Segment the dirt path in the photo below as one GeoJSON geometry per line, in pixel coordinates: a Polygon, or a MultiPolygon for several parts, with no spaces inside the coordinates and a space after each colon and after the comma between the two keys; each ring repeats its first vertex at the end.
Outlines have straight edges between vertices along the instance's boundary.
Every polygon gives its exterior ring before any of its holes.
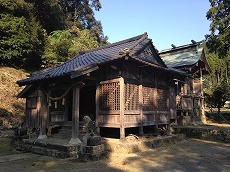
{"type": "Polygon", "coordinates": [[[120,171],[124,172],[128,171],[134,172],[157,171],[174,171],[178,172],[187,171],[205,171],[209,172],[212,171],[219,172],[221,171],[226,172],[230,171],[230,144],[226,144],[214,142],[193,139],[189,139],[178,144],[160,148],[156,149],[151,149],[147,151],[133,154],[109,154],[108,157],[96,162],[77,162],[73,159],[56,159],[54,158],[36,155],[27,155],[32,158],[14,158],[13,160],[5,161],[0,162],[0,171],[9,172],[23,171],[25,172],[34,171],[38,172],[53,171],[65,172],[70,171],[95,172],[120,171]]]}

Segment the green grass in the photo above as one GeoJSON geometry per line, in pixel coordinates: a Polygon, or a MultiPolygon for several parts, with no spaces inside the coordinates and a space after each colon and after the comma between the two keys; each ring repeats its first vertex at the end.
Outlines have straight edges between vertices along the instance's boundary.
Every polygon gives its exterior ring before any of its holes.
{"type": "Polygon", "coordinates": [[[13,150],[14,152],[14,148],[11,144],[11,138],[0,138],[0,155],[3,154],[7,154],[12,152],[13,150]]]}

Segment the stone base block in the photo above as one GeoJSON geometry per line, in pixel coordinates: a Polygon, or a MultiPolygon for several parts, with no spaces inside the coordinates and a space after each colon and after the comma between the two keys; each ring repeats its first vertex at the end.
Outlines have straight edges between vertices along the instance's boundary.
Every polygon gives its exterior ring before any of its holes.
{"type": "Polygon", "coordinates": [[[96,146],[83,146],[83,152],[87,154],[100,154],[104,152],[104,145],[98,145],[96,146]]]}
{"type": "Polygon", "coordinates": [[[80,151],[81,153],[79,155],[79,159],[86,159],[95,160],[99,160],[101,156],[105,153],[105,149],[103,144],[95,146],[87,146],[81,145],[80,150],[82,151],[80,151]]]}
{"type": "Polygon", "coordinates": [[[79,138],[71,138],[71,141],[70,139],[69,144],[76,145],[78,145],[82,143],[79,138]]]}
{"type": "Polygon", "coordinates": [[[83,139],[83,145],[88,146],[94,146],[101,145],[101,137],[99,136],[84,136],[83,139]]]}
{"type": "Polygon", "coordinates": [[[38,139],[44,140],[42,139],[46,139],[49,138],[45,135],[40,135],[39,134],[38,139]]]}

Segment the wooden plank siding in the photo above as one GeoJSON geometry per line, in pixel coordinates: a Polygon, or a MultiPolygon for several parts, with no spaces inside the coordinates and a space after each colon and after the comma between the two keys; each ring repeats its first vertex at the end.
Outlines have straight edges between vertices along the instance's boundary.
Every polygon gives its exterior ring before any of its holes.
{"type": "Polygon", "coordinates": [[[26,127],[31,128],[39,128],[40,123],[38,109],[38,95],[37,91],[35,91],[31,93],[26,99],[26,127]]]}
{"type": "Polygon", "coordinates": [[[136,127],[140,127],[140,132],[142,132],[144,126],[166,124],[170,124],[170,115],[169,111],[170,103],[169,90],[165,89],[148,87],[127,82],[122,78],[117,78],[119,79],[114,79],[100,82],[98,89],[99,101],[97,122],[99,127],[105,127],[120,128],[121,132],[124,132],[124,128],[136,127]]]}

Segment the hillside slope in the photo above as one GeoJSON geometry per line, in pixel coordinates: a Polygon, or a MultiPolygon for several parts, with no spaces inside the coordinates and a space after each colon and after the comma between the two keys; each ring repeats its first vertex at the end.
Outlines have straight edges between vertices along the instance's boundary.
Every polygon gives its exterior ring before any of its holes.
{"type": "Polygon", "coordinates": [[[18,93],[25,87],[19,87],[16,83],[16,81],[27,77],[25,76],[29,74],[25,72],[24,71],[9,67],[0,67],[0,126],[5,125],[3,126],[10,127],[18,123],[20,119],[24,116],[25,106],[25,100],[21,99],[17,99],[17,97],[18,93]]]}

